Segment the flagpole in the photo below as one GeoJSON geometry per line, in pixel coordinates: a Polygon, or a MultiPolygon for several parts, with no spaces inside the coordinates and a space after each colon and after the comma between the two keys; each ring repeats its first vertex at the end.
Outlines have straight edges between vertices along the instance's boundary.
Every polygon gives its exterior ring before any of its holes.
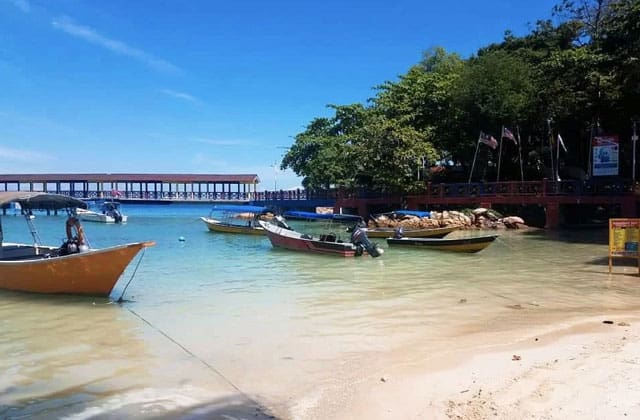
{"type": "Polygon", "coordinates": [[[632,179],[634,188],[635,190],[636,172],[636,143],[638,139],[638,136],[636,132],[636,126],[637,122],[634,118],[633,123],[633,127],[632,142],[633,146],[632,173],[632,179]]]}
{"type": "Polygon", "coordinates": [[[556,180],[560,180],[559,173],[559,155],[560,143],[560,139],[559,137],[560,135],[558,131],[558,138],[556,138],[556,180]]]}
{"type": "Polygon", "coordinates": [[[593,137],[594,127],[593,122],[590,129],[589,143],[588,146],[588,165],[587,172],[589,179],[591,178],[592,174],[592,161],[591,163],[592,155],[592,147],[593,137]]]}
{"type": "Polygon", "coordinates": [[[553,152],[553,139],[551,127],[551,119],[547,119],[548,137],[550,151],[550,155],[552,174],[553,180],[556,181],[557,179],[555,175],[554,153],[553,152]]]}
{"type": "Polygon", "coordinates": [[[475,152],[471,170],[469,176],[468,184],[470,184],[476,160],[480,142],[480,136],[482,133],[481,131],[477,142],[477,146],[475,152]]]}
{"type": "Polygon", "coordinates": [[[503,140],[502,138],[504,134],[504,126],[501,127],[500,138],[499,157],[498,161],[497,178],[496,182],[499,182],[500,180],[501,157],[502,152],[502,148],[503,140]]]}
{"type": "Polygon", "coordinates": [[[523,165],[521,153],[521,141],[519,129],[519,126],[516,126],[517,131],[518,147],[519,156],[520,166],[521,177],[521,181],[524,182],[523,167],[523,165]]]}

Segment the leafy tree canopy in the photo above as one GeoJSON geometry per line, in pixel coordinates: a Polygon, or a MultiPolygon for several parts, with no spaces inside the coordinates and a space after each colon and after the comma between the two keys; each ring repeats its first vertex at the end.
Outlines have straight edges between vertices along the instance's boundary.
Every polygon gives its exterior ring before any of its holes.
{"type": "MultiPolygon", "coordinates": [[[[438,47],[426,50],[421,61],[412,66],[395,81],[386,81],[375,87],[375,96],[365,104],[329,105],[335,115],[328,118],[316,118],[300,133],[282,161],[282,169],[290,168],[304,178],[303,185],[308,188],[347,187],[382,191],[419,192],[431,177],[429,167],[451,162],[468,172],[476,153],[480,130],[492,134],[499,140],[501,128],[507,126],[522,132],[521,153],[526,156],[541,156],[535,161],[525,159],[524,165],[543,165],[549,152],[546,146],[551,131],[563,133],[564,142],[576,155],[562,157],[586,169],[588,135],[596,124],[613,133],[629,133],[632,117],[640,114],[640,0],[561,0],[552,12],[552,19],[538,21],[529,34],[519,37],[507,30],[502,42],[486,46],[467,59],[438,47]]],[[[520,179],[518,165],[507,165],[500,179],[520,179]]],[[[496,161],[496,151],[485,150],[480,156],[485,166],[496,161]]],[[[526,167],[525,172],[535,177],[541,171],[526,167]]],[[[513,162],[515,153],[513,149],[505,151],[513,162]]]]}

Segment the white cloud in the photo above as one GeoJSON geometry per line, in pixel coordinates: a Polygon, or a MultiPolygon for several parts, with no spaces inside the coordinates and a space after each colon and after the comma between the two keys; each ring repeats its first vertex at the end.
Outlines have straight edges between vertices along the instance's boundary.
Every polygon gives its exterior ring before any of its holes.
{"type": "Polygon", "coordinates": [[[88,27],[79,25],[73,22],[68,17],[64,17],[52,21],[52,26],[57,29],[93,44],[104,48],[114,53],[132,58],[146,64],[159,71],[175,73],[181,71],[178,67],[164,60],[155,57],[139,49],[130,46],[123,42],[108,38],[88,27]]]}
{"type": "Polygon", "coordinates": [[[55,157],[39,152],[30,150],[14,149],[3,147],[0,146],[0,158],[7,161],[20,162],[30,162],[46,160],[46,161],[55,160],[55,157]]]}
{"type": "Polygon", "coordinates": [[[176,91],[168,89],[164,89],[160,92],[166,95],[171,97],[189,102],[196,103],[201,103],[201,101],[197,98],[187,93],[181,92],[176,91]]]}
{"type": "Polygon", "coordinates": [[[30,3],[26,0],[10,0],[10,2],[14,4],[14,6],[21,10],[21,11],[25,13],[29,13],[31,11],[31,7],[30,3]]]}

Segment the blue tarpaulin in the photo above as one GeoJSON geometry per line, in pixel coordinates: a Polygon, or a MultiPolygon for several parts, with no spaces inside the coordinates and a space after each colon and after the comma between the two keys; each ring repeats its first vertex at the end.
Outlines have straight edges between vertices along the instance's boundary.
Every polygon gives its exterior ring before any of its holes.
{"type": "Polygon", "coordinates": [[[408,215],[420,217],[430,217],[430,212],[428,211],[407,210],[396,210],[389,213],[384,213],[387,214],[393,214],[403,216],[408,215]]]}
{"type": "Polygon", "coordinates": [[[355,215],[341,214],[324,214],[302,211],[290,210],[283,213],[285,218],[295,219],[312,220],[324,220],[347,221],[352,221],[357,222],[363,219],[359,216],[355,215]]]}
{"type": "Polygon", "coordinates": [[[271,210],[267,207],[246,205],[215,205],[211,211],[214,212],[218,211],[221,212],[227,212],[248,213],[265,213],[271,210]]]}

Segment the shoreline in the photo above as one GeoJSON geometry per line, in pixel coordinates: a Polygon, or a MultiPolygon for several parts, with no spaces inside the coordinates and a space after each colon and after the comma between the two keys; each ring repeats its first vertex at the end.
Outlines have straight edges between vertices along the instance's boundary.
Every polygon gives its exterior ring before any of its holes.
{"type": "Polygon", "coordinates": [[[333,391],[325,389],[318,398],[304,398],[295,402],[285,418],[300,419],[359,419],[478,419],[493,418],[502,419],[525,418],[640,418],[640,383],[636,380],[640,375],[640,312],[630,312],[584,317],[568,325],[556,322],[541,335],[524,337],[514,343],[438,355],[419,368],[391,368],[378,375],[372,375],[352,384],[353,389],[345,395],[339,387],[333,391]],[[605,320],[614,324],[604,324],[605,320]]]}

